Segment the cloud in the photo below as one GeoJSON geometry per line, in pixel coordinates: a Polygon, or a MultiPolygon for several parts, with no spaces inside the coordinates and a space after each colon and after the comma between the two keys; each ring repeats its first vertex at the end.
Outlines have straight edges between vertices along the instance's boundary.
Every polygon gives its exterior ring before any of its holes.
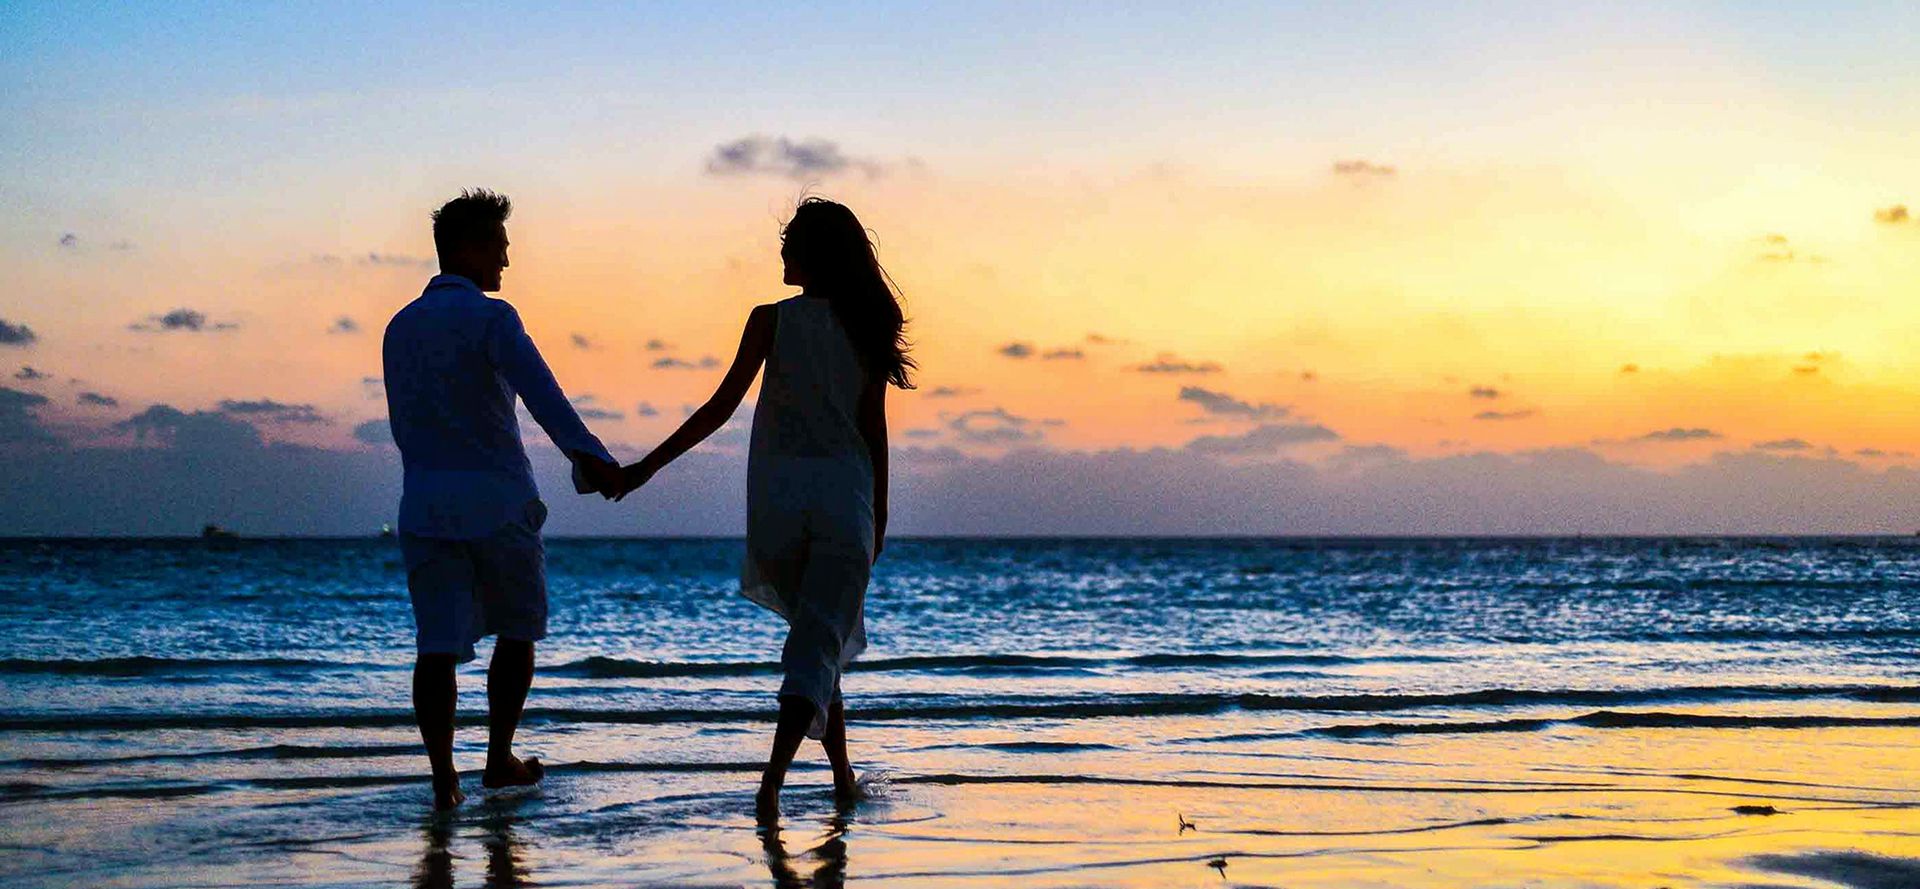
{"type": "Polygon", "coordinates": [[[871,178],[883,174],[884,166],[876,162],[847,156],[835,142],[819,138],[800,140],[755,135],[742,138],[716,146],[706,162],[706,172],[711,175],[774,175],[797,179],[822,178],[849,172],[860,172],[871,178]]]}
{"type": "Polygon", "coordinates": [[[1022,342],[1010,342],[999,347],[995,351],[1002,356],[1017,359],[1024,359],[1034,354],[1035,350],[1031,344],[1022,342]]]}
{"type": "Polygon", "coordinates": [[[437,259],[400,254],[373,252],[368,252],[355,258],[361,265],[432,269],[438,267],[437,259]]]}
{"type": "Polygon", "coordinates": [[[596,407],[583,407],[576,410],[577,414],[584,420],[609,421],[624,420],[624,414],[619,411],[596,407]]]}
{"type": "Polygon", "coordinates": [[[1178,400],[1196,403],[1208,414],[1258,420],[1270,420],[1284,418],[1291,410],[1287,406],[1264,403],[1255,404],[1237,398],[1226,393],[1193,386],[1185,386],[1179,391],[1178,400]]]}
{"type": "Polygon", "coordinates": [[[1767,233],[1756,240],[1763,246],[1762,252],[1756,257],[1757,261],[1768,263],[1793,263],[1798,262],[1816,264],[1824,264],[1830,261],[1826,256],[1815,253],[1803,253],[1794,249],[1785,235],[1777,233],[1767,233]]]}
{"type": "Polygon", "coordinates": [[[217,405],[220,412],[225,414],[259,419],[266,422],[277,423],[316,424],[331,422],[313,405],[283,403],[270,399],[244,400],[222,399],[217,405]]]}
{"type": "Polygon", "coordinates": [[[1209,374],[1219,372],[1223,369],[1218,363],[1209,361],[1201,362],[1194,362],[1181,359],[1170,353],[1160,353],[1153,362],[1135,366],[1133,370],[1144,373],[1189,374],[1209,374]]]}
{"type": "Polygon", "coordinates": [[[1908,207],[1903,204],[1895,204],[1884,208],[1876,209],[1874,213],[1874,218],[1876,222],[1884,224],[1901,224],[1909,222],[1911,218],[1908,207]]]}
{"type": "Polygon", "coordinates": [[[1085,351],[1075,348],[1055,348],[1047,351],[1040,356],[1044,360],[1080,360],[1085,358],[1085,351]]]}
{"type": "Polygon", "coordinates": [[[592,341],[584,335],[579,333],[573,333],[569,335],[571,343],[575,348],[583,350],[590,350],[594,347],[592,341]]]}
{"type": "Polygon", "coordinates": [[[1810,443],[1802,439],[1796,437],[1758,442],[1752,446],[1756,450],[1784,452],[1809,450],[1813,447],[1810,443]]]}
{"type": "Polygon", "coordinates": [[[1381,444],[1371,445],[1348,445],[1327,459],[1329,465],[1338,468],[1355,468],[1387,462],[1402,461],[1408,458],[1408,453],[1402,448],[1381,444]]]}
{"type": "Polygon", "coordinates": [[[1640,366],[1635,363],[1625,363],[1619,369],[1619,373],[1624,374],[1636,374],[1640,372],[1640,366]]]}
{"type": "Polygon", "coordinates": [[[14,374],[14,379],[31,382],[47,379],[50,375],[31,366],[23,366],[19,371],[14,374]]]}
{"type": "Polygon", "coordinates": [[[1000,407],[990,409],[967,411],[951,417],[943,417],[949,430],[963,441],[986,444],[1007,444],[1039,441],[1044,435],[1034,420],[1013,414],[1000,407]]]}
{"type": "Polygon", "coordinates": [[[351,435],[358,441],[366,444],[375,445],[393,444],[393,439],[390,422],[383,419],[375,419],[356,424],[351,435]]]}
{"type": "Polygon", "coordinates": [[[902,433],[904,437],[912,439],[929,439],[936,438],[942,435],[942,430],[935,428],[912,428],[906,430],[902,433]]]}
{"type": "Polygon", "coordinates": [[[68,232],[62,234],[58,240],[58,244],[61,248],[70,249],[76,249],[79,244],[79,237],[74,233],[68,232]]]}
{"type": "Polygon", "coordinates": [[[654,417],[659,415],[660,411],[649,402],[642,402],[638,404],[635,409],[636,416],[641,417],[654,417]]]}
{"type": "Polygon", "coordinates": [[[1502,394],[1500,390],[1487,386],[1474,386],[1469,391],[1469,397],[1476,399],[1496,399],[1500,398],[1502,394]]]}
{"type": "Polygon", "coordinates": [[[662,340],[655,338],[646,341],[643,347],[645,351],[663,351],[670,348],[669,344],[662,340]]]}
{"type": "Polygon", "coordinates": [[[1717,440],[1725,437],[1710,429],[1698,427],[1673,427],[1668,429],[1652,431],[1640,436],[1635,440],[1663,442],[1717,440]]]}
{"type": "Polygon", "coordinates": [[[152,441],[174,449],[198,451],[258,450],[263,444],[262,436],[255,427],[224,412],[199,410],[187,412],[166,404],[157,404],[116,424],[115,428],[132,432],[141,443],[152,441]]]}
{"type": "Polygon", "coordinates": [[[33,410],[49,402],[46,396],[0,386],[0,444],[50,444],[58,442],[58,438],[44,426],[33,410]]]}
{"type": "Polygon", "coordinates": [[[708,369],[717,368],[721,362],[715,357],[710,355],[703,357],[696,362],[686,360],[675,357],[664,357],[655,360],[651,366],[656,369],[708,369]]]}
{"type": "Polygon", "coordinates": [[[954,398],[968,395],[977,394],[980,390],[976,388],[948,386],[939,386],[925,392],[928,398],[954,398]]]}
{"type": "Polygon", "coordinates": [[[1390,165],[1380,164],[1361,159],[1335,161],[1331,168],[1332,173],[1337,176],[1359,179],[1376,179],[1389,178],[1396,175],[1396,168],[1390,165]]]}
{"type": "Polygon", "coordinates": [[[190,332],[217,331],[234,329],[239,325],[229,322],[211,323],[207,316],[199,311],[187,308],[177,308],[163,314],[150,316],[147,321],[130,325],[130,329],[145,332],[183,331],[190,332]]]}
{"type": "Polygon", "coordinates": [[[1504,421],[1525,419],[1535,416],[1537,411],[1530,409],[1504,412],[1488,410],[1480,412],[1473,415],[1472,419],[1482,421],[1504,421]]]}
{"type": "Polygon", "coordinates": [[[1085,341],[1090,344],[1097,345],[1115,345],[1124,344],[1128,341],[1107,336],[1096,332],[1089,332],[1085,337],[1085,341]]]}
{"type": "Polygon", "coordinates": [[[115,398],[92,391],[83,391],[77,395],[77,404],[98,407],[116,407],[120,404],[115,398]]]}
{"type": "Polygon", "coordinates": [[[1318,379],[1318,375],[1315,371],[1307,370],[1299,373],[1299,379],[1304,382],[1316,382],[1318,379]]]}
{"type": "Polygon", "coordinates": [[[360,329],[360,325],[353,319],[347,316],[339,316],[326,331],[330,334],[348,334],[357,333],[360,329]]]}
{"type": "Polygon", "coordinates": [[[1187,443],[1184,449],[1196,453],[1220,456],[1244,456],[1273,454],[1283,449],[1297,445],[1339,440],[1339,434],[1320,424],[1266,424],[1239,435],[1214,435],[1198,437],[1187,443]]]}
{"type": "MultiPolygon", "coordinates": [[[[1578,448],[1395,459],[1393,453],[1332,447],[1324,460],[1229,458],[1174,448],[1074,451],[1017,443],[991,455],[907,444],[895,449],[892,529],[900,535],[1297,535],[1301,536],[1568,535],[1909,534],[1920,497],[1920,469],[1799,454],[1728,451],[1671,470],[1639,468],[1578,448]]],[[[210,521],[262,535],[366,535],[394,518],[402,472],[392,448],[317,448],[285,443],[265,445],[247,423],[216,412],[185,413],[160,405],[139,426],[168,446],[122,447],[105,440],[86,446],[14,447],[0,463],[0,535],[154,535],[191,533],[210,521]]],[[[746,458],[740,452],[694,451],[648,485],[644,510],[609,511],[595,498],[553,497],[548,530],[557,535],[703,535],[737,537],[742,532],[746,458]]],[[[566,491],[569,465],[555,449],[529,448],[536,480],[549,492],[566,491]]],[[[0,395],[0,419],[34,409],[16,395],[0,395]]],[[[20,428],[1,419],[0,431],[20,428]]]]}
{"type": "Polygon", "coordinates": [[[384,379],[376,376],[363,376],[361,382],[365,396],[370,399],[384,399],[384,379]]]}
{"type": "Polygon", "coordinates": [[[30,345],[37,341],[38,337],[30,328],[23,324],[13,324],[0,319],[0,346],[14,346],[21,347],[30,345]]]}

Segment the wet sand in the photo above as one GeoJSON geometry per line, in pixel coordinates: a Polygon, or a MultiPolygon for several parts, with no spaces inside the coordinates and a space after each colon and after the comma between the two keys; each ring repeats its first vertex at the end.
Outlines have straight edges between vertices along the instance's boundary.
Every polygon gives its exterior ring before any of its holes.
{"type": "Polygon", "coordinates": [[[913,727],[855,723],[855,748],[871,767],[890,767],[893,780],[853,810],[836,810],[817,762],[795,772],[780,830],[761,831],[748,814],[758,765],[752,757],[684,759],[684,749],[755,751],[765,739],[750,726],[698,730],[703,742],[663,727],[545,726],[528,731],[527,749],[544,749],[556,763],[546,785],[534,790],[483,792],[469,774],[470,803],[448,818],[428,816],[426,784],[407,773],[418,762],[403,737],[333,757],[231,756],[218,772],[187,781],[177,760],[133,760],[114,767],[40,767],[40,784],[13,783],[1,805],[7,886],[468,886],[569,885],[1184,886],[1393,887],[1920,886],[1920,733],[1904,728],[1728,729],[1564,729],[1516,735],[1473,733],[1407,735],[1379,741],[1224,741],[1208,719],[1107,719],[1091,739],[1085,723],[1003,732],[978,723],[913,727]]]}

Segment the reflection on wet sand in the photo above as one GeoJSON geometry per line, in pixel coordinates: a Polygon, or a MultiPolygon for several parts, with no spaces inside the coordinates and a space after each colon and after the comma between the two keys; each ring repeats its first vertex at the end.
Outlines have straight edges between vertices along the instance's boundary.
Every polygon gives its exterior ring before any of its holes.
{"type": "MultiPolygon", "coordinates": [[[[488,889],[504,889],[532,885],[522,852],[522,845],[515,835],[515,816],[503,811],[489,811],[478,823],[486,856],[485,881],[482,885],[488,889]]],[[[426,844],[412,877],[412,889],[453,889],[456,857],[452,850],[455,822],[443,815],[430,818],[423,829],[426,844]]]]}
{"type": "Polygon", "coordinates": [[[423,829],[426,845],[412,879],[413,889],[450,889],[454,886],[453,875],[453,859],[449,847],[451,832],[446,819],[436,816],[430,819],[423,829]]]}
{"type": "Polygon", "coordinates": [[[789,854],[782,836],[782,829],[777,822],[763,826],[758,830],[770,873],[777,889],[797,889],[801,887],[841,887],[845,883],[848,853],[845,838],[853,820],[851,808],[841,808],[825,822],[826,831],[823,839],[818,845],[797,855],[789,854]],[[811,874],[804,877],[795,862],[804,865],[811,864],[811,874]]]}

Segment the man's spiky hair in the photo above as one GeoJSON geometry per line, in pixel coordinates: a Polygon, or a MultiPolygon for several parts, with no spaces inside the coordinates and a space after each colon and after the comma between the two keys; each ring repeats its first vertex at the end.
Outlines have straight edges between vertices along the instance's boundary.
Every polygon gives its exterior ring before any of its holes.
{"type": "Polygon", "coordinates": [[[437,252],[443,257],[462,246],[493,237],[498,227],[503,224],[511,214],[512,206],[509,197],[484,188],[464,189],[460,196],[446,203],[432,214],[433,235],[437,252]]]}

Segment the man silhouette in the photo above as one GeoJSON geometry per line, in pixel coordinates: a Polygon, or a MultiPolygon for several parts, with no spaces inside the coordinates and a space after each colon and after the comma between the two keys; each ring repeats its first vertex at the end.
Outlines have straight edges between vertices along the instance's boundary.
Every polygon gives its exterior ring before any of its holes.
{"type": "Polygon", "coordinates": [[[505,222],[512,209],[507,197],[485,190],[468,190],[433,213],[433,233],[441,271],[388,325],[382,347],[390,425],[405,468],[398,529],[417,629],[413,695],[416,718],[431,764],[435,809],[448,809],[464,801],[451,755],[456,699],[455,666],[475,658],[474,642],[490,634],[498,637],[488,673],[489,747],[482,785],[494,787],[534,784],[544,775],[539,760],[515,758],[511,746],[533,675],[534,643],[545,636],[547,608],[541,526],[546,516],[519,433],[514,404],[516,394],[548,435],[574,462],[577,491],[618,491],[619,469],[600,441],[587,430],[529,337],[512,305],[485,294],[498,291],[508,261],[505,222]]]}

